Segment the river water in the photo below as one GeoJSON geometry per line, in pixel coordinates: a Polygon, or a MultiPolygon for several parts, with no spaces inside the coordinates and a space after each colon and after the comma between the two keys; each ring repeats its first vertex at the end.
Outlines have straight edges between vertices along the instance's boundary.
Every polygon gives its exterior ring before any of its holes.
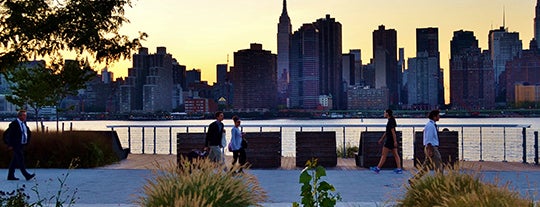
{"type": "MultiPolygon", "coordinates": [[[[157,126],[156,131],[151,127],[146,127],[144,131],[139,127],[132,127],[128,135],[128,129],[120,126],[115,128],[124,147],[130,147],[132,153],[176,154],[176,134],[188,132],[204,132],[204,127],[177,127],[181,126],[208,125],[214,120],[181,120],[141,121],[106,120],[102,121],[61,121],[58,129],[71,130],[112,130],[106,126],[134,125],[157,126]],[[170,129],[163,126],[175,126],[170,129]]],[[[485,128],[471,127],[467,128],[453,127],[447,127],[452,131],[459,131],[459,153],[460,159],[470,160],[505,161],[521,162],[523,155],[523,141],[522,128],[505,128],[489,127],[485,128]]],[[[321,127],[326,131],[336,131],[337,147],[342,149],[343,145],[348,146],[359,146],[360,132],[365,130],[374,131],[384,131],[383,127],[358,128],[346,126],[344,131],[342,127],[323,127],[330,125],[355,125],[362,124],[383,126],[387,120],[381,117],[376,119],[308,119],[304,120],[286,119],[264,120],[242,120],[242,125],[248,126],[269,125],[295,125],[318,126],[312,128],[307,127],[301,129],[297,127],[283,128],[282,133],[282,156],[295,156],[295,146],[294,135],[295,131],[321,131],[321,127]]],[[[438,122],[438,126],[451,125],[484,124],[510,124],[531,125],[526,130],[526,160],[534,163],[534,131],[540,130],[540,118],[443,118],[438,122]]],[[[396,118],[398,131],[403,131],[403,159],[413,159],[413,131],[421,131],[422,127],[428,120],[424,118],[396,118]],[[400,127],[400,125],[420,125],[420,127],[400,127]]],[[[47,131],[56,131],[56,121],[47,121],[42,123],[47,131]]],[[[250,132],[260,131],[259,127],[245,127],[243,131],[250,132]]],[[[233,124],[232,120],[224,120],[228,132],[233,124]]],[[[36,130],[36,122],[28,123],[31,130],[36,130]]],[[[263,131],[280,131],[280,128],[267,128],[263,131]]],[[[9,121],[0,122],[0,126],[7,128],[9,121]]]]}

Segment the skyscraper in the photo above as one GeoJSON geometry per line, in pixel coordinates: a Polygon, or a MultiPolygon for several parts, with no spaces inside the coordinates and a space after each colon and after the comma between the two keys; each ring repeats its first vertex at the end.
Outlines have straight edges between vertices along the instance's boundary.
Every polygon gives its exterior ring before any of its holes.
{"type": "Polygon", "coordinates": [[[173,81],[173,74],[172,70],[173,64],[173,59],[171,54],[167,54],[165,47],[157,47],[157,54],[148,54],[148,48],[140,48],[139,53],[133,55],[133,67],[128,70],[128,76],[126,79],[126,85],[121,86],[121,112],[140,111],[146,112],[167,111],[172,111],[173,81]]]}
{"type": "Polygon", "coordinates": [[[384,25],[380,25],[378,30],[373,31],[373,61],[375,69],[375,88],[388,88],[389,105],[397,106],[399,102],[398,83],[399,83],[398,78],[400,72],[397,67],[397,31],[393,29],[386,30],[384,25]]]}
{"type": "Polygon", "coordinates": [[[320,93],[319,89],[319,38],[318,31],[313,24],[304,24],[298,31],[294,32],[291,41],[290,66],[291,70],[290,71],[290,104],[291,108],[315,109],[319,104],[319,97],[320,93]]]}
{"type": "Polygon", "coordinates": [[[241,109],[254,110],[275,108],[277,103],[276,64],[276,56],[269,51],[263,50],[261,44],[252,43],[249,49],[240,50],[234,53],[234,68],[231,69],[233,89],[234,92],[233,105],[235,109],[241,109]]]}
{"type": "Polygon", "coordinates": [[[227,69],[228,65],[226,64],[218,64],[216,65],[217,83],[222,83],[226,82],[227,76],[227,69]]]}
{"type": "Polygon", "coordinates": [[[443,81],[442,74],[440,71],[440,65],[438,37],[438,28],[428,28],[416,28],[416,43],[417,49],[416,54],[416,58],[409,59],[407,79],[408,104],[414,106],[414,108],[431,109],[437,108],[440,105],[444,104],[444,97],[442,93],[443,89],[443,81]]]}
{"type": "Polygon", "coordinates": [[[487,51],[482,52],[478,46],[478,41],[472,31],[455,31],[451,43],[450,76],[450,96],[452,107],[459,109],[473,110],[484,109],[492,109],[495,105],[495,97],[493,68],[490,56],[487,51]]]}
{"type": "Polygon", "coordinates": [[[522,47],[522,43],[519,37],[519,33],[515,32],[508,32],[504,26],[502,26],[498,29],[494,30],[490,30],[488,38],[490,55],[493,62],[494,74],[495,87],[497,102],[505,102],[506,90],[506,85],[500,83],[502,77],[501,76],[505,70],[507,62],[517,57],[521,56],[522,47]]]}
{"type": "Polygon", "coordinates": [[[286,1],[287,0],[283,0],[283,9],[281,15],[279,19],[277,37],[277,76],[278,96],[280,104],[285,104],[287,96],[287,89],[289,82],[289,72],[290,74],[289,65],[289,53],[291,34],[292,31],[291,26],[291,22],[287,12],[286,1]]]}
{"type": "Polygon", "coordinates": [[[332,101],[333,109],[346,109],[346,102],[347,102],[344,84],[342,76],[342,28],[341,24],[327,14],[325,18],[322,18],[313,23],[319,32],[319,65],[319,71],[320,91],[321,95],[327,95],[332,97],[332,101]]]}

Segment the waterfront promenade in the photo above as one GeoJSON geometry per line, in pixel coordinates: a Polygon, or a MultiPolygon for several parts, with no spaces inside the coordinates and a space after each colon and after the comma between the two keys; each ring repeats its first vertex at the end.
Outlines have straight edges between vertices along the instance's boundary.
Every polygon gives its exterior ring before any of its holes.
{"type": "MultiPolygon", "coordinates": [[[[140,195],[147,178],[152,179],[152,171],[156,162],[163,164],[176,161],[176,155],[150,155],[130,154],[127,159],[116,164],[94,169],[76,169],[72,170],[60,169],[30,169],[37,174],[36,180],[28,181],[0,181],[0,190],[6,191],[14,189],[18,186],[26,185],[26,192],[34,198],[34,193],[29,189],[37,184],[40,194],[43,196],[55,194],[59,184],[57,178],[63,178],[64,174],[69,173],[65,184],[70,192],[76,189],[78,199],[75,206],[80,207],[89,207],[136,206],[133,201],[140,195]]],[[[354,167],[354,159],[343,159],[339,158],[338,167],[327,169],[327,176],[323,178],[334,185],[343,198],[338,206],[387,206],[395,201],[404,192],[407,179],[411,176],[412,161],[408,160],[403,161],[406,171],[402,174],[394,174],[390,170],[375,174],[364,168],[354,167]]],[[[281,168],[268,170],[258,169],[247,171],[257,177],[261,185],[267,192],[269,197],[264,206],[277,207],[291,206],[292,201],[300,201],[300,187],[298,179],[301,169],[294,166],[294,158],[284,157],[281,168]]],[[[510,186],[524,195],[532,195],[534,200],[539,200],[540,184],[540,166],[519,163],[489,162],[464,162],[465,169],[474,169],[481,166],[481,172],[487,181],[492,181],[497,177],[501,183],[508,181],[512,182],[510,186]]],[[[3,169],[6,174],[8,169],[3,169]]],[[[18,171],[16,176],[20,176],[18,171]]]]}

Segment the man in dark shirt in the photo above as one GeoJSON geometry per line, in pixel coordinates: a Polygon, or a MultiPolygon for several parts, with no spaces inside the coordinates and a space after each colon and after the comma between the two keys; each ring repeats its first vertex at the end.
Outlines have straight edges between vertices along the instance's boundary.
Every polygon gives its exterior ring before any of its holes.
{"type": "Polygon", "coordinates": [[[215,162],[222,162],[221,151],[220,149],[223,148],[222,143],[222,137],[224,136],[225,132],[224,125],[222,122],[224,118],[224,116],[223,112],[219,111],[215,113],[216,121],[212,122],[209,126],[206,135],[205,147],[210,150],[209,151],[209,155],[208,155],[210,159],[211,160],[215,162]]]}
{"type": "Polygon", "coordinates": [[[35,177],[35,174],[31,174],[26,170],[24,160],[24,155],[23,151],[25,146],[30,142],[31,136],[31,132],[26,124],[26,118],[27,116],[26,111],[22,110],[17,113],[17,119],[11,122],[9,125],[7,136],[8,136],[8,149],[13,151],[13,156],[9,165],[8,175],[7,180],[20,180],[14,176],[15,168],[19,168],[26,180],[29,180],[35,177]]]}

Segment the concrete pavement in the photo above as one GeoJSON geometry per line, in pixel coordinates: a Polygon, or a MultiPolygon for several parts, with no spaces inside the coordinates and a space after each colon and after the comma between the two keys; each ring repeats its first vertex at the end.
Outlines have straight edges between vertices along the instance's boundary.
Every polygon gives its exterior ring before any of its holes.
{"type": "MultiPolygon", "coordinates": [[[[14,181],[0,180],[0,191],[11,191],[23,185],[27,186],[25,191],[33,200],[38,198],[31,188],[37,188],[41,198],[46,198],[57,193],[60,183],[59,179],[66,178],[63,199],[75,191],[77,199],[75,207],[91,207],[102,206],[106,207],[119,206],[135,206],[134,201],[141,195],[142,187],[152,175],[151,170],[123,169],[31,169],[30,172],[36,172],[36,180],[26,181],[22,180],[14,181]]],[[[384,206],[392,203],[403,194],[407,179],[412,175],[406,171],[402,174],[395,174],[390,170],[375,174],[367,170],[327,170],[327,176],[322,179],[334,185],[342,197],[342,201],[337,206],[384,206]]],[[[247,170],[258,178],[261,185],[268,193],[268,201],[263,205],[272,207],[291,206],[291,202],[300,201],[300,185],[297,180],[301,170],[247,170]]],[[[501,184],[510,181],[512,186],[523,195],[530,195],[535,200],[539,201],[540,183],[540,172],[503,172],[483,171],[482,174],[487,181],[493,181],[497,176],[501,184]]],[[[23,177],[17,170],[16,176],[23,177]]],[[[8,169],[3,169],[6,174],[8,169]]],[[[52,200],[49,204],[55,204],[52,200]]]]}

